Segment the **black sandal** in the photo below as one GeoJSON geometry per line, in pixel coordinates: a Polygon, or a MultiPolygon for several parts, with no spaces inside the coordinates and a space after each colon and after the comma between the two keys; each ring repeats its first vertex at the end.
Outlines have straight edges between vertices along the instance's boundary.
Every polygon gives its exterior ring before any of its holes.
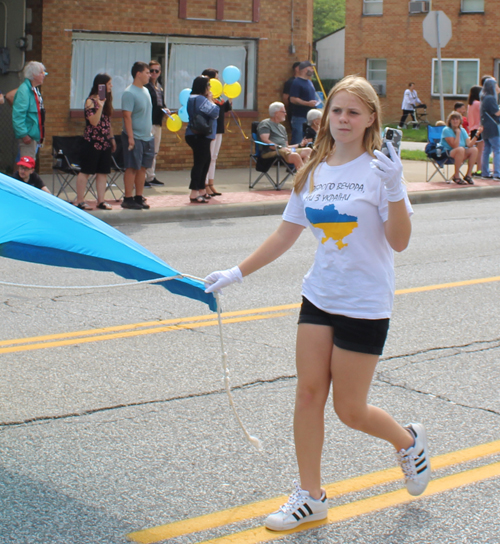
{"type": "Polygon", "coordinates": [[[454,177],[453,176],[452,181],[459,185],[467,185],[467,182],[463,180],[459,177],[454,177]]]}
{"type": "Polygon", "coordinates": [[[100,202],[102,203],[97,204],[97,209],[108,210],[112,210],[112,207],[108,203],[103,201],[104,202],[100,202]]]}
{"type": "Polygon", "coordinates": [[[474,181],[471,176],[467,175],[463,178],[464,180],[464,181],[468,183],[470,185],[474,185],[474,181]]]}
{"type": "Polygon", "coordinates": [[[88,211],[93,209],[85,203],[87,202],[81,202],[76,205],[76,207],[82,210],[88,211]]]}
{"type": "Polygon", "coordinates": [[[209,184],[208,187],[210,188],[211,192],[211,196],[220,196],[223,194],[221,193],[216,191],[213,184],[209,184]]]}
{"type": "Polygon", "coordinates": [[[202,196],[200,195],[194,198],[190,198],[190,202],[193,203],[209,203],[207,202],[209,201],[202,196]]]}

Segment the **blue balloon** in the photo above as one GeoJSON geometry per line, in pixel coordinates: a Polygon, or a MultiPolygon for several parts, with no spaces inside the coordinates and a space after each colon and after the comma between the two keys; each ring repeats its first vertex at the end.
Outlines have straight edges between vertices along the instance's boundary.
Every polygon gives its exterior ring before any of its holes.
{"type": "Polygon", "coordinates": [[[230,85],[236,82],[240,79],[241,75],[241,73],[239,69],[235,66],[230,65],[225,68],[222,75],[223,79],[226,84],[230,85]]]}
{"type": "Polygon", "coordinates": [[[182,106],[187,106],[187,104],[189,97],[191,93],[191,89],[187,88],[186,88],[182,90],[179,95],[179,100],[182,106]]]}
{"type": "Polygon", "coordinates": [[[188,109],[184,106],[183,106],[178,110],[178,114],[180,118],[183,122],[189,122],[189,116],[187,110],[188,109]]]}

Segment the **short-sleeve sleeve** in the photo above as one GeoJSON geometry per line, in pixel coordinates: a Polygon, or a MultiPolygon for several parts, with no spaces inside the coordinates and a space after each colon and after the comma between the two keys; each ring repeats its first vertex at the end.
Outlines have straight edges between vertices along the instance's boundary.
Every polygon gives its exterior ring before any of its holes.
{"type": "Polygon", "coordinates": [[[131,112],[134,110],[134,98],[132,94],[132,93],[125,91],[122,96],[122,110],[126,111],[131,112]]]}
{"type": "MultiPolygon", "coordinates": [[[[306,217],[305,212],[302,196],[303,191],[308,189],[304,188],[301,192],[302,193],[298,195],[296,191],[292,191],[290,199],[285,209],[282,217],[284,221],[292,223],[301,225],[304,227],[308,227],[309,223],[306,217]]],[[[306,180],[306,188],[308,185],[310,180],[306,180]]]]}

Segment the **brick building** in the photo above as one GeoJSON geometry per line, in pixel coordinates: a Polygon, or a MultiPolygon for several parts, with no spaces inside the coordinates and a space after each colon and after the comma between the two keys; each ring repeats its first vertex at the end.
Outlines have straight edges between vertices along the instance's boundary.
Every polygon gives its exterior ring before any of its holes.
{"type": "MultiPolygon", "coordinates": [[[[246,135],[249,135],[251,122],[267,117],[267,108],[270,103],[281,98],[283,82],[290,76],[291,63],[312,57],[313,0],[142,0],[16,0],[18,7],[24,4],[30,14],[26,21],[26,32],[32,36],[32,50],[26,52],[25,61],[38,60],[44,63],[48,72],[42,91],[47,112],[46,131],[48,140],[40,155],[42,171],[47,172],[51,166],[51,135],[82,135],[84,126],[83,105],[95,74],[105,71],[113,77],[114,108],[119,111],[121,92],[132,81],[130,69],[134,61],[155,59],[161,61],[168,108],[175,110],[181,106],[178,100],[179,91],[190,86],[193,79],[204,68],[212,67],[222,71],[229,64],[237,65],[242,73],[242,93],[233,103],[246,135]]],[[[191,168],[191,150],[183,141],[184,127],[176,134],[163,129],[163,139],[157,166],[158,170],[191,168]]],[[[232,120],[219,156],[218,167],[244,166],[248,164],[249,143],[242,136],[232,120]]],[[[0,87],[4,93],[19,84],[9,74],[0,76],[0,87]]],[[[121,112],[117,111],[113,122],[115,133],[121,132],[121,112]]]]}
{"type": "Polygon", "coordinates": [[[443,81],[446,115],[451,111],[456,100],[466,102],[470,86],[478,84],[482,75],[489,74],[499,77],[500,44],[496,38],[498,0],[437,0],[418,2],[403,0],[349,0],[346,5],[345,74],[356,73],[367,77],[377,88],[381,97],[385,122],[397,122],[401,114],[401,104],[404,91],[410,81],[415,82],[419,97],[428,105],[429,120],[434,122],[440,118],[440,108],[438,90],[436,49],[430,47],[423,37],[422,23],[429,9],[443,11],[452,22],[452,37],[441,53],[443,61],[443,81]]]}

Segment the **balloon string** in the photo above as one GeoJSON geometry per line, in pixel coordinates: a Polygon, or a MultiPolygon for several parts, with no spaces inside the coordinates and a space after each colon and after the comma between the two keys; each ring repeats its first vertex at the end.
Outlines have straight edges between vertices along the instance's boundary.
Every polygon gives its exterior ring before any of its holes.
{"type": "Polygon", "coordinates": [[[249,139],[247,135],[245,134],[243,130],[240,122],[238,116],[232,111],[234,110],[230,110],[230,112],[241,133],[244,139],[247,140],[249,139]]]}
{"type": "MultiPolygon", "coordinates": [[[[260,440],[256,437],[249,434],[237,412],[232,393],[229,376],[229,370],[227,353],[225,351],[222,323],[222,312],[218,293],[214,293],[217,305],[217,317],[221,350],[221,355],[223,374],[224,387],[228,397],[230,406],[234,415],[248,442],[255,447],[258,451],[262,451],[262,445],[260,440]]],[[[204,279],[188,274],[179,274],[174,276],[134,282],[130,282],[118,284],[113,284],[94,286],[49,286],[22,284],[0,281],[0,285],[10,286],[23,288],[46,289],[59,289],[64,290],[77,289],[81,290],[86,289],[110,288],[146,284],[151,284],[185,278],[190,279],[204,283],[204,279]]]]}

